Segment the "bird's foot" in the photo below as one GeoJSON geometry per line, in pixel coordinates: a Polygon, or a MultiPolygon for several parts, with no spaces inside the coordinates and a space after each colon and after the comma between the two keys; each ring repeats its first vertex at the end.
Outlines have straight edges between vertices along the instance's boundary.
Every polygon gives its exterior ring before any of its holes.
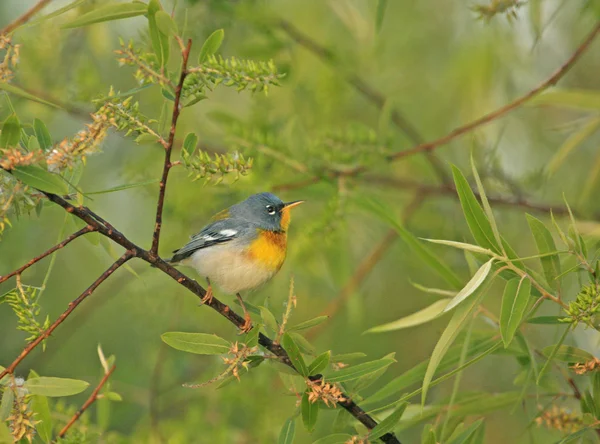
{"type": "Polygon", "coordinates": [[[251,319],[249,314],[247,313],[246,312],[245,319],[245,323],[240,326],[240,330],[239,335],[241,335],[249,332],[253,327],[251,319]]]}
{"type": "Polygon", "coordinates": [[[211,304],[213,299],[213,295],[212,286],[208,285],[207,289],[205,296],[200,301],[204,304],[211,304]]]}

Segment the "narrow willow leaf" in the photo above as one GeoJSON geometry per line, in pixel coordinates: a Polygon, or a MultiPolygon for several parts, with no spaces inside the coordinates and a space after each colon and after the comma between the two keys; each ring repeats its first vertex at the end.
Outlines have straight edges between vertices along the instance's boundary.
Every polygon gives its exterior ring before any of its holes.
{"type": "Polygon", "coordinates": [[[454,297],[457,293],[456,291],[452,291],[448,290],[433,288],[426,287],[420,284],[410,281],[410,284],[415,288],[419,290],[429,294],[433,294],[441,296],[450,297],[450,298],[454,297]]]}
{"type": "Polygon", "coordinates": [[[563,324],[565,323],[560,320],[565,318],[561,316],[540,316],[538,317],[532,318],[527,320],[527,323],[534,324],[563,324]]]}
{"type": "Polygon", "coordinates": [[[14,441],[12,434],[8,426],[5,421],[0,421],[0,443],[7,443],[5,444],[13,443],[14,441]]]}
{"type": "Polygon", "coordinates": [[[395,359],[387,358],[384,358],[359,364],[344,368],[328,375],[325,379],[329,382],[345,382],[357,379],[363,376],[369,375],[387,367],[396,361],[395,359]]]}
{"type": "Polygon", "coordinates": [[[35,135],[39,144],[40,148],[45,151],[51,149],[53,145],[51,136],[45,124],[39,119],[35,118],[33,123],[35,135]]]}
{"type": "Polygon", "coordinates": [[[14,393],[12,389],[6,388],[3,392],[1,401],[0,402],[0,424],[4,423],[10,415],[13,408],[14,402],[14,393]]]}
{"type": "Polygon", "coordinates": [[[51,173],[41,167],[33,165],[15,167],[12,171],[12,175],[27,185],[42,191],[60,195],[68,193],[68,187],[66,183],[59,175],[51,173]]]}
{"type": "Polygon", "coordinates": [[[507,282],[504,292],[502,300],[500,320],[500,330],[505,348],[509,346],[516,332],[522,321],[530,299],[531,291],[531,280],[524,278],[515,278],[507,282]]]}
{"type": "Polygon", "coordinates": [[[176,24],[170,15],[166,12],[161,10],[161,11],[156,12],[155,17],[157,26],[160,31],[165,35],[174,35],[174,36],[178,35],[178,29],[176,24]]]}
{"type": "Polygon", "coordinates": [[[14,147],[18,146],[21,135],[21,125],[19,120],[17,116],[13,113],[3,122],[2,127],[0,134],[0,148],[14,147]]]}
{"type": "Polygon", "coordinates": [[[559,341],[555,346],[550,346],[551,349],[547,360],[542,367],[537,377],[536,384],[539,385],[541,380],[551,363],[561,346],[570,330],[570,327],[566,328],[559,341]]]}
{"type": "Polygon", "coordinates": [[[303,376],[309,376],[308,369],[297,345],[289,334],[285,333],[282,340],[282,345],[285,350],[288,354],[292,363],[298,372],[303,376]]]}
{"type": "Polygon", "coordinates": [[[365,331],[364,334],[371,333],[379,333],[392,331],[415,326],[434,320],[443,314],[451,299],[447,298],[437,301],[425,308],[412,314],[392,322],[380,325],[372,328],[365,331]]]}
{"type": "Polygon", "coordinates": [[[566,444],[571,443],[576,441],[581,442],[580,439],[581,438],[588,433],[591,429],[591,427],[585,427],[564,437],[559,441],[556,442],[556,444],[566,444]]]}
{"type": "Polygon", "coordinates": [[[493,212],[488,200],[481,180],[477,170],[475,164],[472,153],[471,151],[471,156],[470,158],[472,171],[484,210],[486,214],[494,235],[497,245],[502,247],[503,241],[500,235],[495,219],[493,212]]]}
{"type": "MultiPolygon", "coordinates": [[[[319,439],[313,442],[312,444],[344,444],[352,441],[352,435],[344,433],[337,433],[335,434],[329,435],[319,439]]],[[[340,412],[341,413],[344,411],[340,412]]]]}
{"type": "Polygon", "coordinates": [[[9,93],[26,99],[32,101],[36,102],[59,109],[64,109],[60,105],[44,100],[14,85],[8,83],[4,83],[0,82],[0,90],[3,90],[9,93]]]}
{"type": "Polygon", "coordinates": [[[155,179],[151,179],[153,180],[149,180],[137,183],[120,185],[103,190],[89,192],[85,192],[85,195],[91,195],[104,194],[116,192],[134,188],[141,187],[149,185],[158,183],[159,181],[155,179]]]}
{"type": "Polygon", "coordinates": [[[52,440],[53,423],[52,422],[51,414],[47,397],[39,395],[33,395],[31,401],[31,409],[35,414],[36,421],[40,421],[36,425],[36,431],[41,439],[46,443],[50,443],[52,440]]]}
{"type": "Polygon", "coordinates": [[[457,289],[461,288],[461,281],[459,277],[430,250],[402,225],[392,217],[393,211],[379,202],[372,199],[362,199],[355,201],[362,206],[362,207],[376,216],[385,223],[392,227],[397,232],[400,237],[422,261],[430,267],[452,287],[457,289]]]}
{"type": "Polygon", "coordinates": [[[308,393],[304,392],[301,403],[302,418],[305,427],[309,432],[313,432],[317,422],[319,409],[317,403],[311,403],[308,397],[308,393]]]}
{"type": "Polygon", "coordinates": [[[346,363],[361,359],[367,356],[365,355],[367,354],[360,352],[352,352],[354,353],[350,353],[334,355],[331,357],[331,361],[334,362],[341,362],[346,363]]]}
{"type": "Polygon", "coordinates": [[[331,352],[327,351],[317,356],[309,366],[308,371],[309,375],[315,375],[327,368],[329,364],[331,357],[331,352]]]}
{"type": "Polygon", "coordinates": [[[141,2],[136,1],[129,3],[119,3],[102,6],[94,9],[89,12],[82,15],[74,20],[69,22],[62,26],[64,29],[80,27],[102,22],[123,19],[142,15],[147,13],[148,9],[147,5],[141,2]]]}
{"type": "Polygon", "coordinates": [[[565,345],[560,345],[557,347],[553,346],[545,347],[542,351],[543,355],[547,357],[553,356],[553,360],[554,359],[564,362],[575,363],[581,363],[595,359],[591,353],[573,346],[565,345]]]}
{"type": "Polygon", "coordinates": [[[45,21],[63,14],[68,11],[75,8],[88,0],[76,0],[68,4],[63,7],[56,10],[37,19],[29,21],[25,26],[25,27],[37,25],[45,21]]]}
{"type": "Polygon", "coordinates": [[[569,155],[573,151],[582,143],[590,137],[597,130],[600,125],[600,117],[590,119],[580,130],[570,135],[567,139],[554,155],[547,165],[547,171],[549,176],[552,176],[561,166],[569,155]]]}
{"type": "Polygon", "coordinates": [[[437,369],[444,356],[462,329],[468,322],[474,310],[479,304],[485,294],[485,288],[484,291],[479,292],[476,297],[472,298],[465,303],[458,306],[446,328],[437,343],[433,351],[423,380],[422,391],[422,405],[424,405],[430,384],[437,369]]]}
{"type": "Polygon", "coordinates": [[[289,331],[298,331],[308,329],[318,325],[328,320],[330,316],[320,316],[315,318],[299,323],[288,328],[286,329],[289,331]]]}
{"type": "Polygon", "coordinates": [[[231,345],[228,341],[214,334],[178,332],[168,332],[161,335],[161,339],[168,345],[178,350],[190,353],[212,355],[225,354],[229,352],[231,345]]]}
{"type": "Polygon", "coordinates": [[[195,133],[191,132],[186,135],[186,136],[183,143],[182,150],[189,156],[190,156],[195,152],[198,142],[198,137],[195,133]]]}
{"type": "Polygon", "coordinates": [[[423,240],[433,243],[449,246],[460,249],[470,251],[475,253],[479,253],[489,255],[494,255],[494,252],[488,249],[480,247],[476,245],[465,243],[453,241],[446,240],[428,239],[423,238],[423,240]]]}
{"type": "Polygon", "coordinates": [[[491,250],[500,254],[501,250],[495,239],[494,232],[489,221],[469,185],[466,179],[460,170],[456,166],[452,166],[453,175],[456,188],[464,215],[470,230],[475,240],[481,247],[491,250]]]}
{"type": "Polygon", "coordinates": [[[581,110],[600,110],[600,92],[586,89],[557,89],[553,88],[535,97],[529,101],[528,105],[550,105],[576,109],[581,110]]]}
{"type": "Polygon", "coordinates": [[[296,332],[289,332],[289,334],[297,345],[302,353],[312,355],[316,354],[316,349],[305,337],[300,334],[296,332]]]}
{"type": "Polygon", "coordinates": [[[269,327],[273,332],[278,332],[279,328],[279,326],[277,322],[275,317],[270,310],[263,306],[259,307],[261,315],[261,318],[265,326],[269,327]]]}
{"type": "Polygon", "coordinates": [[[120,402],[122,401],[122,397],[119,393],[113,392],[107,392],[103,394],[104,397],[109,400],[115,402],[120,402]]]}
{"type": "Polygon", "coordinates": [[[278,439],[277,444],[293,444],[294,440],[295,432],[295,418],[290,418],[286,420],[280,432],[278,439]]]}
{"type": "Polygon", "coordinates": [[[387,9],[388,0],[378,0],[377,5],[375,24],[375,28],[377,32],[380,32],[383,22],[385,15],[386,7],[387,9]]]}
{"type": "Polygon", "coordinates": [[[203,45],[199,54],[198,63],[203,63],[209,56],[213,55],[217,52],[221,45],[224,38],[224,29],[218,29],[211,34],[206,40],[203,45]]]}
{"type": "Polygon", "coordinates": [[[150,0],[148,6],[147,15],[149,27],[149,31],[153,50],[157,57],[159,65],[164,67],[168,62],[170,53],[169,40],[168,34],[162,33],[157,24],[156,15],[159,11],[162,11],[162,7],[159,0],[150,0]]]}
{"type": "MultiPolygon", "coordinates": [[[[387,370],[387,366],[374,372],[361,377],[356,380],[352,387],[352,392],[360,392],[369,387],[385,374],[387,370]]],[[[384,356],[382,359],[395,359],[395,351],[384,356]]]]}
{"type": "Polygon", "coordinates": [[[438,444],[438,442],[433,425],[427,423],[423,429],[421,436],[421,444],[438,444]]]}
{"type": "Polygon", "coordinates": [[[471,279],[465,286],[448,304],[443,311],[446,312],[452,309],[458,305],[476,291],[483,283],[487,277],[491,269],[494,258],[490,260],[481,266],[471,279]]]}
{"type": "Polygon", "coordinates": [[[28,390],[29,394],[51,397],[71,396],[83,392],[89,385],[89,383],[85,381],[66,378],[48,377],[33,377],[24,382],[24,387],[28,390]]]}
{"type": "Polygon", "coordinates": [[[447,443],[450,444],[467,444],[471,439],[477,432],[482,425],[484,420],[480,419],[473,423],[466,429],[453,439],[447,443]]]}
{"type": "Polygon", "coordinates": [[[383,420],[375,427],[369,432],[369,440],[373,441],[379,438],[388,433],[392,432],[404,413],[408,404],[407,402],[404,402],[391,414],[383,420]]]}

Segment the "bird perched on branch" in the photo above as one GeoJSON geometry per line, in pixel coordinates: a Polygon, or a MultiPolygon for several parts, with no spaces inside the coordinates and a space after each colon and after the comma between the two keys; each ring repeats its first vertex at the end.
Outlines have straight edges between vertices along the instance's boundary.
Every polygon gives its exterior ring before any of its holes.
{"type": "Polygon", "coordinates": [[[212,299],[212,283],[216,284],[223,292],[236,295],[244,311],[245,321],[240,332],[248,332],[252,327],[251,320],[240,294],[243,291],[255,289],[268,281],[278,272],[285,260],[287,247],[287,230],[291,221],[290,210],[305,201],[301,200],[285,203],[271,193],[259,193],[251,196],[239,203],[216,214],[208,225],[192,237],[186,245],[175,251],[173,257],[167,261],[173,264],[189,265],[196,269],[199,274],[206,277],[208,285],[207,292],[202,301],[209,304],[212,299]]]}

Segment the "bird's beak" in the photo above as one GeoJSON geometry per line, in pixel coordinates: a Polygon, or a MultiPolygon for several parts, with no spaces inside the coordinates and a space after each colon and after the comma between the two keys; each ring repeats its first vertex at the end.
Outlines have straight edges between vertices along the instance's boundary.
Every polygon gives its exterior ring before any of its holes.
{"type": "Polygon", "coordinates": [[[292,208],[305,202],[304,200],[296,200],[298,201],[287,202],[289,203],[284,203],[284,208],[288,209],[291,208],[292,208]]]}

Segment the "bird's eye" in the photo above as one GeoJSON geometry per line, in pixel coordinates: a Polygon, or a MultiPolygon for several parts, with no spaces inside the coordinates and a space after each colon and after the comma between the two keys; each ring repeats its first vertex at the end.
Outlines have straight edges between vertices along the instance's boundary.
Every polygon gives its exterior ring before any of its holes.
{"type": "Polygon", "coordinates": [[[275,208],[273,206],[269,205],[265,207],[267,208],[266,209],[269,215],[274,215],[276,212],[275,208]]]}

